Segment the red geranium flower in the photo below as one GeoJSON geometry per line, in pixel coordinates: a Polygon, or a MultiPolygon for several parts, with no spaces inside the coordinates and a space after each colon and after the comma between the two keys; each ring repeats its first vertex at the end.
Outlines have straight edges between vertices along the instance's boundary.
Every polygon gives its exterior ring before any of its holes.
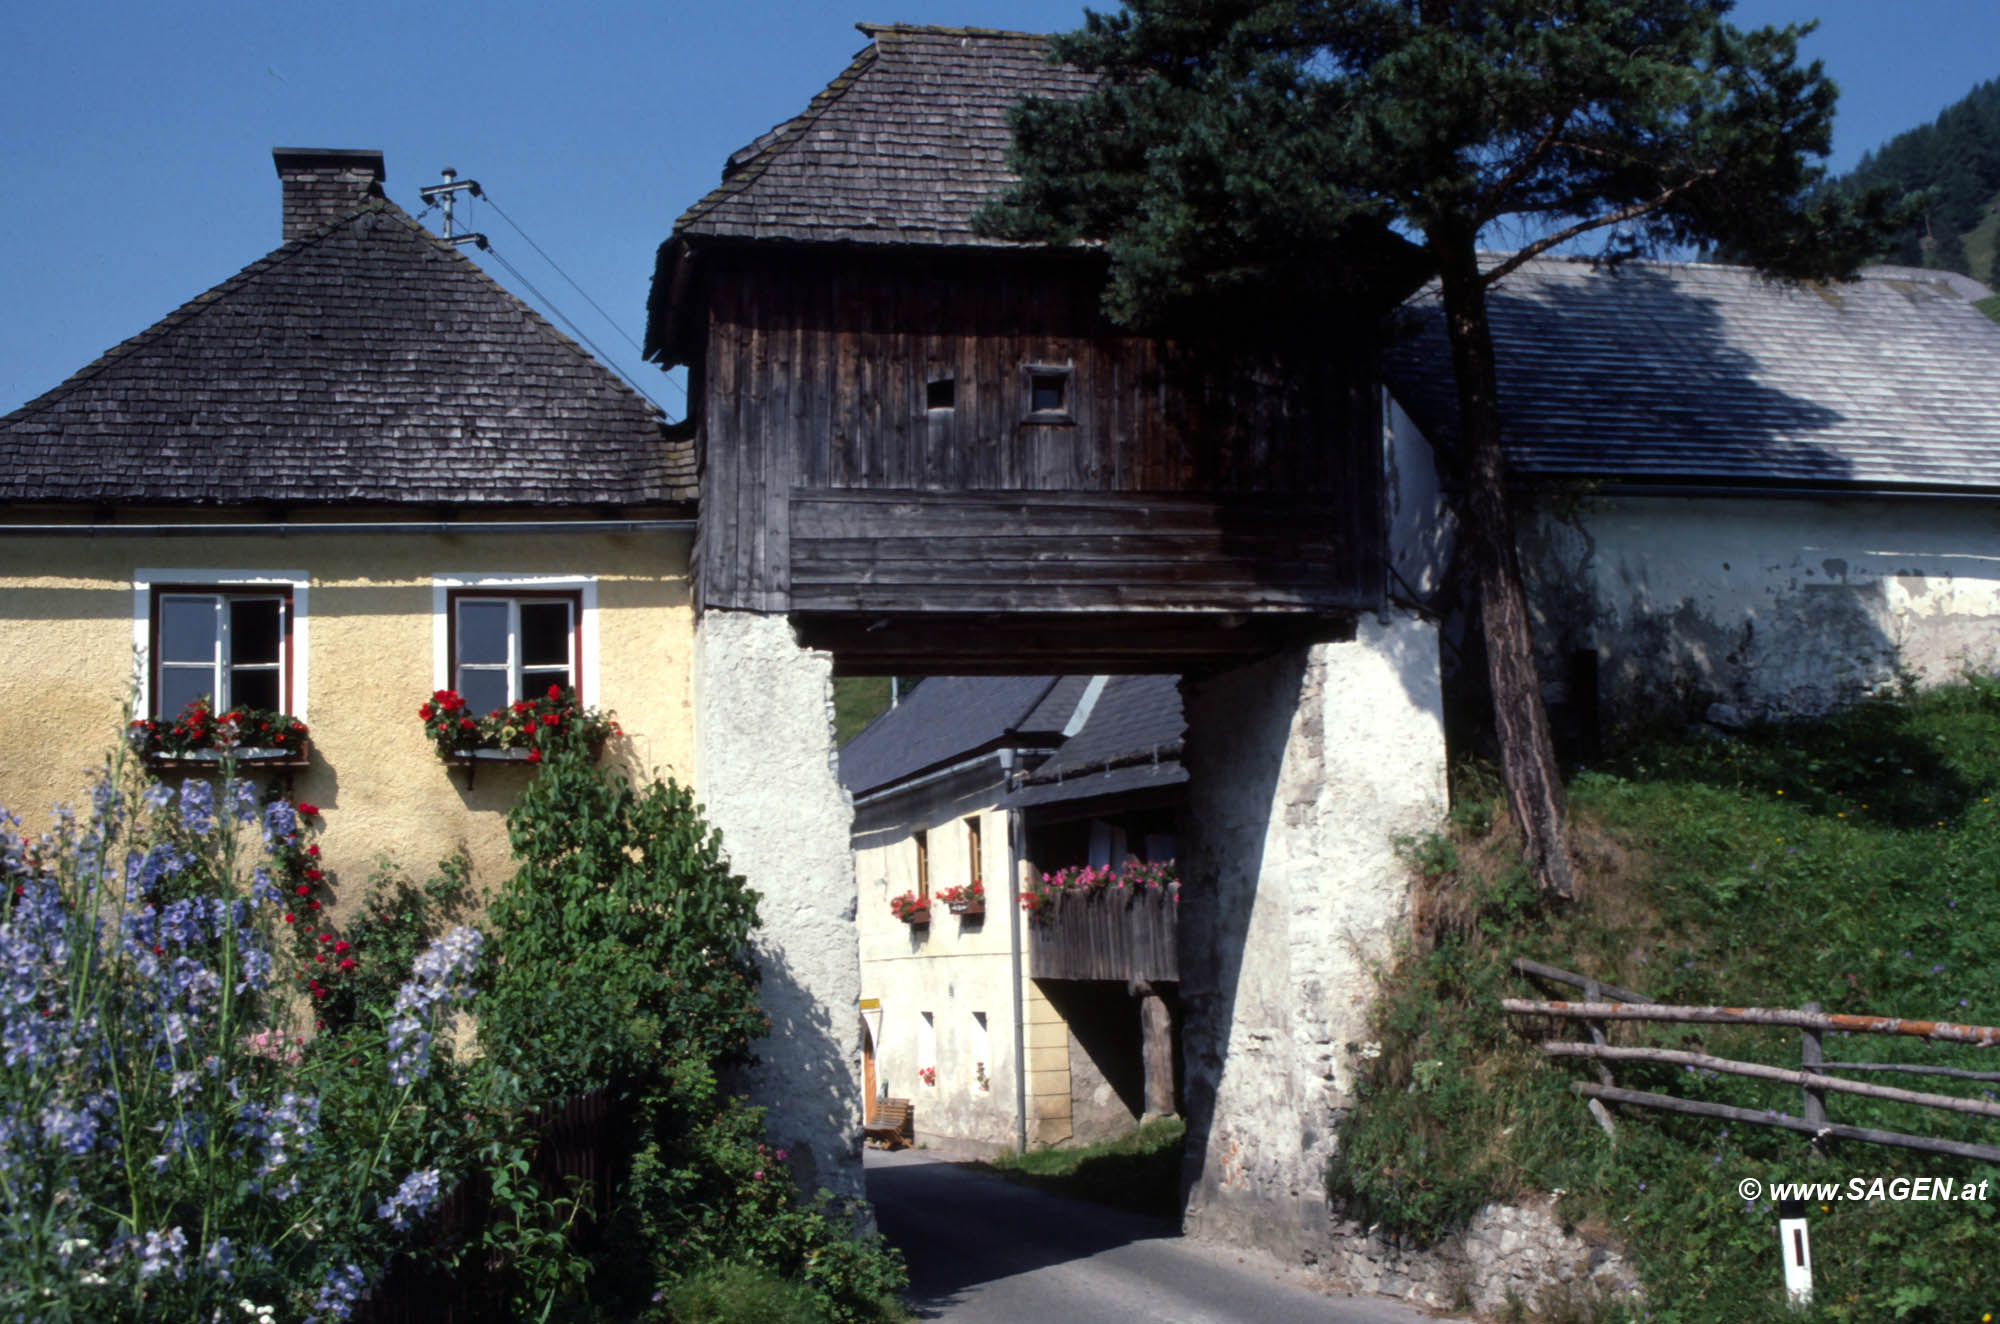
{"type": "Polygon", "coordinates": [[[539,749],[530,749],[526,758],[526,762],[533,764],[538,763],[543,760],[539,749]]]}
{"type": "Polygon", "coordinates": [[[561,698],[561,690],[559,685],[553,684],[548,688],[547,697],[552,700],[561,698]]]}
{"type": "Polygon", "coordinates": [[[303,896],[308,894],[310,890],[309,886],[305,884],[301,884],[295,887],[295,894],[303,896]]]}
{"type": "Polygon", "coordinates": [[[317,806],[306,802],[299,802],[295,807],[297,813],[307,816],[318,816],[321,811],[317,806]]]}
{"type": "Polygon", "coordinates": [[[427,703],[420,706],[418,711],[420,719],[427,722],[432,718],[434,711],[431,705],[427,703]]]}

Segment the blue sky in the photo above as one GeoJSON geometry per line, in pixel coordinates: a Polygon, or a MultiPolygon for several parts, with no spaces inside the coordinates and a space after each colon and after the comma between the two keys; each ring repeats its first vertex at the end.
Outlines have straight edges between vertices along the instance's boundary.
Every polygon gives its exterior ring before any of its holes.
{"type": "MultiPolygon", "coordinates": [[[[447,165],[480,182],[491,198],[636,340],[655,251],[677,215],[715,183],[726,155],[799,109],[864,43],[855,19],[1052,30],[1077,26],[1083,8],[1073,0],[852,0],[740,0],[733,4],[548,3],[420,4],[357,0],[335,5],[75,0],[64,4],[8,4],[0,18],[0,177],[7,185],[0,230],[0,412],[11,410],[278,244],[278,189],[269,154],[273,145],[383,149],[391,199],[417,213],[417,190],[447,165]]],[[[1833,165],[1843,167],[1893,134],[1926,121],[1977,83],[2000,74],[2000,7],[1989,0],[1742,0],[1739,24],[1824,20],[1805,51],[1824,62],[1843,90],[1833,165]]],[[[615,363],[678,416],[681,396],[491,209],[474,204],[470,220],[615,363]]],[[[483,258],[501,281],[527,296],[509,273],[483,258]]]]}

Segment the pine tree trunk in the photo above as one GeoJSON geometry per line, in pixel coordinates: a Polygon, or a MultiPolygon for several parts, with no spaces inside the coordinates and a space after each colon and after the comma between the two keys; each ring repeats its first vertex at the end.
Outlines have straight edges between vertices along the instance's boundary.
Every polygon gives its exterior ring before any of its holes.
{"type": "Polygon", "coordinates": [[[1437,226],[1426,235],[1441,272],[1442,295],[1459,399],[1459,465],[1465,491],[1460,504],[1462,556],[1475,579],[1503,770],[1511,813],[1522,835],[1528,865],[1544,896],[1565,899],[1573,897],[1572,867],[1563,831],[1564,794],[1534,660],[1511,515],[1505,493],[1495,361],[1474,232],[1437,226]]]}

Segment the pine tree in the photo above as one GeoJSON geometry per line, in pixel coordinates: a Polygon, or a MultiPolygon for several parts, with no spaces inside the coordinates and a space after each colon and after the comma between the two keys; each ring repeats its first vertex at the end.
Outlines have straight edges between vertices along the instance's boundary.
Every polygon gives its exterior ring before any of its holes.
{"type": "Polygon", "coordinates": [[[1718,244],[1783,277],[1844,275],[1882,246],[1892,211],[1885,194],[1819,190],[1836,93],[1817,65],[1797,65],[1798,28],[1741,33],[1723,22],[1730,0],[1129,0],[1118,14],[1086,13],[1086,27],[1055,39],[1054,56],[1102,76],[1096,91],[1076,102],[1026,101],[1013,115],[1019,188],[981,217],[991,231],[1018,239],[1101,241],[1111,261],[1105,309],[1124,324],[1157,330],[1251,310],[1293,327],[1328,321],[1328,301],[1400,298],[1412,269],[1438,279],[1459,390],[1462,563],[1476,584],[1509,802],[1545,893],[1569,896],[1572,874],[1561,830],[1563,795],[1535,672],[1500,449],[1500,414],[1485,291],[1535,255],[1594,235],[1611,258],[1662,245],[1718,244]],[[1511,257],[1482,263],[1481,245],[1510,236],[1526,238],[1511,257]]]}

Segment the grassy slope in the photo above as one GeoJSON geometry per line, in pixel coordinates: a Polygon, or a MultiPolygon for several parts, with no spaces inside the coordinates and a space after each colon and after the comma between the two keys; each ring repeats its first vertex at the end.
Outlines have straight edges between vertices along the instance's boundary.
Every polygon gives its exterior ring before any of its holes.
{"type": "Polygon", "coordinates": [[[890,706],[890,681],[888,677],[837,677],[834,682],[836,747],[843,746],[890,706]]]}
{"type": "MultiPolygon", "coordinates": [[[[1525,955],[1683,1003],[1798,1005],[2000,1024],[2000,683],[1984,682],[1819,722],[1654,747],[1618,768],[1581,775],[1571,789],[1590,889],[1578,906],[1552,917],[1533,902],[1489,796],[1461,795],[1454,834],[1412,848],[1430,881],[1418,911],[1425,934],[1391,977],[1379,1015],[1380,1056],[1368,1060],[1364,1103],[1347,1123],[1332,1188],[1367,1216],[1420,1239],[1446,1231],[1487,1198],[1562,1189],[1561,1211],[1589,1235],[1624,1243],[1640,1262],[1658,1324],[1800,1318],[1783,1310],[1772,1208],[1740,1199],[1737,1181],[1922,1175],[1994,1179],[1990,1201],[1965,1205],[1836,1203],[1811,1213],[1818,1300],[1805,1319],[1970,1321],[2000,1310],[2000,1168],[1856,1144],[1815,1165],[1792,1134],[1651,1112],[1623,1116],[1615,1145],[1593,1125],[1566,1085],[1582,1073],[1534,1051],[1538,1026],[1507,1024],[1497,999],[1538,993],[1506,963],[1525,955]]],[[[1778,1030],[1630,1026],[1613,1029],[1614,1041],[1704,1048],[1721,1056],[1798,1066],[1798,1035],[1778,1030]]],[[[1676,1069],[1619,1067],[1619,1084],[1797,1114],[1797,1090],[1676,1069]]],[[[2000,1124],[1834,1095],[1828,1111],[1836,1121],[1995,1143],[2000,1124]]],[[[1870,1036],[1832,1037],[1828,1058],[1921,1061],[2000,1071],[1995,1055],[1870,1036]]],[[[2000,1085],[1901,1079],[1893,1083],[1991,1098],[2000,1085]]]]}
{"type": "Polygon", "coordinates": [[[1003,1155],[992,1162],[972,1165],[1015,1181],[1070,1198],[1081,1199],[1138,1213],[1174,1219],[1180,1212],[1179,1187],[1185,1125],[1178,1117],[1152,1121],[1125,1136],[1113,1140],[1071,1148],[1034,1150],[1022,1155],[1003,1155]]]}
{"type": "Polygon", "coordinates": [[[1983,281],[1992,270],[1992,263],[1996,247],[2000,247],[2000,194],[1986,205],[1979,225],[1962,236],[1970,272],[1983,281]]]}

